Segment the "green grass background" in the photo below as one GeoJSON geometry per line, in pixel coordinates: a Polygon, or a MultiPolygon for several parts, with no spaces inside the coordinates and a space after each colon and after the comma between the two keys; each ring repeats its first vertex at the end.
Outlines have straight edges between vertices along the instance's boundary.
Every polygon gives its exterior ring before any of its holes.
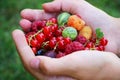
{"type": "MultiPolygon", "coordinates": [[[[18,28],[20,29],[19,23],[20,17],[20,11],[25,8],[33,8],[40,9],[43,7],[40,5],[46,2],[53,1],[51,0],[0,0],[0,80],[34,80],[34,79],[29,73],[25,71],[22,65],[18,55],[13,41],[11,36],[11,32],[15,29],[18,28]]],[[[110,15],[116,17],[120,17],[120,0],[86,0],[95,6],[103,10],[109,14],[110,15]]]]}

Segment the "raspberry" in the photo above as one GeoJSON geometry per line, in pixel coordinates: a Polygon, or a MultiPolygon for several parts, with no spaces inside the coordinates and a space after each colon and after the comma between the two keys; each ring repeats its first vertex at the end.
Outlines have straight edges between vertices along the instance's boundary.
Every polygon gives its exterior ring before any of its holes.
{"type": "Polygon", "coordinates": [[[76,51],[83,50],[84,50],[84,48],[83,44],[80,43],[76,41],[75,41],[71,43],[67,45],[66,44],[65,53],[69,54],[76,51]]]}
{"type": "Polygon", "coordinates": [[[84,44],[88,41],[87,40],[84,36],[78,35],[76,39],[76,41],[80,42],[80,43],[84,44]]]}
{"type": "Polygon", "coordinates": [[[58,52],[58,55],[57,53],[56,58],[59,58],[65,56],[65,53],[61,52],[58,52]]]}

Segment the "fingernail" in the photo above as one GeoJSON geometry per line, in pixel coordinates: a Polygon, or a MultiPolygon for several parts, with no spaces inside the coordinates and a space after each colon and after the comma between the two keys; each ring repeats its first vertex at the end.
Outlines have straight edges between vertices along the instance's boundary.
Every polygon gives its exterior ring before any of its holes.
{"type": "Polygon", "coordinates": [[[30,66],[34,69],[38,69],[39,67],[40,62],[39,59],[32,59],[30,63],[30,66]]]}

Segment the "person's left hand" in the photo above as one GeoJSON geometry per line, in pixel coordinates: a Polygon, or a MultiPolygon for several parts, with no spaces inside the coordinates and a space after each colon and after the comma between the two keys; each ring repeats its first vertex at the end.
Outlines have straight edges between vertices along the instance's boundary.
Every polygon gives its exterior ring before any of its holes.
{"type": "Polygon", "coordinates": [[[13,37],[21,59],[23,62],[24,67],[34,76],[35,76],[36,79],[41,80],[75,80],[73,79],[82,80],[99,80],[106,79],[111,80],[115,80],[119,77],[116,77],[115,69],[117,69],[116,65],[118,65],[120,66],[119,58],[114,54],[109,52],[91,51],[81,51],[75,52],[64,57],[55,59],[56,58],[51,58],[43,56],[35,56],[31,49],[28,45],[27,43],[24,35],[23,32],[19,31],[20,30],[15,30],[13,33],[13,37]],[[67,76],[69,77],[64,77],[67,76]],[[113,76],[112,78],[110,77],[113,76]]]}

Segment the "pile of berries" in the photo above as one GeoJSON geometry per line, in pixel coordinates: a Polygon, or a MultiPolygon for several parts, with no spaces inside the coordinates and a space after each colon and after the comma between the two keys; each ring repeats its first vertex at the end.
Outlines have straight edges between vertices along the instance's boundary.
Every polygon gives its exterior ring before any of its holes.
{"type": "MultiPolygon", "coordinates": [[[[65,15],[66,18],[65,14],[61,14],[58,19],[56,18],[51,18],[47,20],[41,20],[35,21],[32,23],[30,32],[29,32],[25,34],[28,44],[31,48],[36,56],[41,55],[49,56],[50,57],[54,58],[58,58],[69,54],[76,51],[85,50],[95,50],[104,51],[106,46],[108,42],[105,38],[104,39],[103,32],[101,32],[100,28],[96,29],[96,33],[93,34],[93,33],[88,34],[89,36],[90,34],[89,39],[87,35],[83,35],[87,33],[79,33],[82,32],[87,32],[83,30],[79,31],[75,28],[70,26],[73,26],[66,23],[69,21],[70,24],[69,17],[71,17],[67,15],[68,18],[66,19],[67,21],[65,22],[64,22],[65,20],[63,20],[64,24],[63,25],[59,24],[59,21],[60,19],[62,23],[62,20],[60,18],[62,15],[62,19],[65,15]],[[66,29],[67,28],[69,29],[66,29]]],[[[88,28],[87,30],[89,30],[88,28]]]]}

